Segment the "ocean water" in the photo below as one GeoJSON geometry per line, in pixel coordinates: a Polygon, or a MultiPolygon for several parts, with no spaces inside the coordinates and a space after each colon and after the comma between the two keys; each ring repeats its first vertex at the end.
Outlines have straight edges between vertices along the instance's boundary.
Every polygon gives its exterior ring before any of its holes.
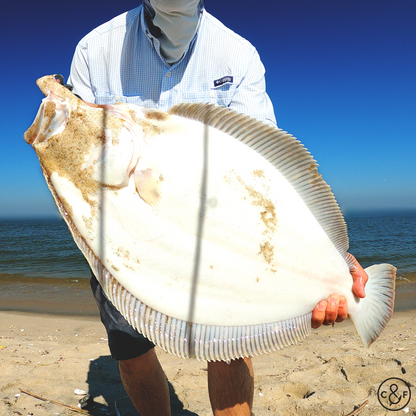
{"type": "Polygon", "coordinates": [[[0,277],[6,275],[23,277],[68,278],[89,278],[90,273],[88,264],[74,242],[66,224],[63,220],[55,220],[51,221],[0,221],[0,277]]]}
{"type": "MultiPolygon", "coordinates": [[[[0,221],[0,279],[17,277],[38,278],[89,279],[90,275],[89,267],[83,256],[76,246],[66,225],[61,219],[53,221],[0,221]]],[[[347,218],[350,243],[350,251],[364,267],[377,263],[389,262],[398,268],[398,278],[416,281],[416,216],[411,217],[363,217],[347,218]]]]}
{"type": "Polygon", "coordinates": [[[416,281],[416,216],[412,217],[369,217],[347,218],[347,222],[350,245],[349,251],[357,258],[363,267],[367,267],[373,264],[382,263],[389,263],[398,268],[397,275],[400,278],[406,278],[416,281]]]}

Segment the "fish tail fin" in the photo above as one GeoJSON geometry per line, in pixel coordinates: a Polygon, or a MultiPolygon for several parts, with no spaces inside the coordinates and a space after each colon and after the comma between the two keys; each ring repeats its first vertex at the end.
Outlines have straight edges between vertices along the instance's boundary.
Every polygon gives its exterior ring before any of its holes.
{"type": "Polygon", "coordinates": [[[365,269],[369,277],[368,281],[365,287],[366,297],[361,299],[356,298],[357,302],[357,310],[352,313],[350,317],[365,346],[368,347],[378,338],[381,332],[387,324],[393,313],[394,303],[396,268],[388,264],[377,264],[369,267],[365,269]]]}

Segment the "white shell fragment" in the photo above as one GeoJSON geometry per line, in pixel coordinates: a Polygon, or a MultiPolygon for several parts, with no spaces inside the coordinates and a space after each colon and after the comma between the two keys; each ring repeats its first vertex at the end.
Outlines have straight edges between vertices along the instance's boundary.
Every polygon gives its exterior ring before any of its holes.
{"type": "Polygon", "coordinates": [[[350,315],[365,345],[370,345],[387,323],[393,311],[395,267],[385,264],[366,269],[371,278],[366,287],[367,298],[357,300],[351,292],[352,280],[349,271],[347,228],[332,192],[318,172],[316,163],[301,143],[287,133],[227,109],[205,104],[179,104],[166,113],[131,105],[90,105],[78,99],[51,77],[43,77],[37,83],[46,96],[33,124],[25,134],[25,139],[36,150],[49,189],[78,246],[88,261],[109,299],[135,328],[165,350],[185,358],[194,357],[201,360],[227,360],[269,352],[295,343],[310,334],[311,312],[319,301],[336,292],[347,297],[350,315]]]}

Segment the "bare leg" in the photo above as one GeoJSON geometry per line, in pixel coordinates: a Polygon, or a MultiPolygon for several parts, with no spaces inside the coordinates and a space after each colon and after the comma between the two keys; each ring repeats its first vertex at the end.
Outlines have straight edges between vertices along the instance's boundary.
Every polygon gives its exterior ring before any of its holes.
{"type": "Polygon", "coordinates": [[[253,404],[254,388],[254,381],[252,364],[250,358],[243,358],[245,359],[234,360],[229,364],[223,361],[217,362],[208,362],[208,386],[211,404],[214,416],[250,416],[253,404]]]}
{"type": "Polygon", "coordinates": [[[170,404],[169,391],[166,377],[158,360],[154,349],[152,349],[145,354],[139,357],[129,360],[119,361],[119,366],[120,374],[125,390],[136,408],[140,412],[141,416],[170,416],[170,404]]]}

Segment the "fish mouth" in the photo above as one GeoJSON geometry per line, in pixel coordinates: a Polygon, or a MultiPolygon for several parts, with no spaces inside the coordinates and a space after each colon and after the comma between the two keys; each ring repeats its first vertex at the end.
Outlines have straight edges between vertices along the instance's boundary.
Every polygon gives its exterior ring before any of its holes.
{"type": "Polygon", "coordinates": [[[68,121],[69,113],[68,99],[62,98],[52,92],[50,92],[43,100],[34,121],[27,131],[24,134],[24,138],[27,143],[33,145],[45,142],[54,135],[58,134],[64,130],[68,121]]]}
{"type": "Polygon", "coordinates": [[[38,79],[36,83],[45,96],[43,100],[33,123],[24,134],[24,138],[27,143],[32,145],[46,141],[53,135],[58,134],[64,130],[70,114],[70,108],[73,108],[78,102],[82,101],[69,90],[58,82],[55,77],[50,75],[38,79]]]}

